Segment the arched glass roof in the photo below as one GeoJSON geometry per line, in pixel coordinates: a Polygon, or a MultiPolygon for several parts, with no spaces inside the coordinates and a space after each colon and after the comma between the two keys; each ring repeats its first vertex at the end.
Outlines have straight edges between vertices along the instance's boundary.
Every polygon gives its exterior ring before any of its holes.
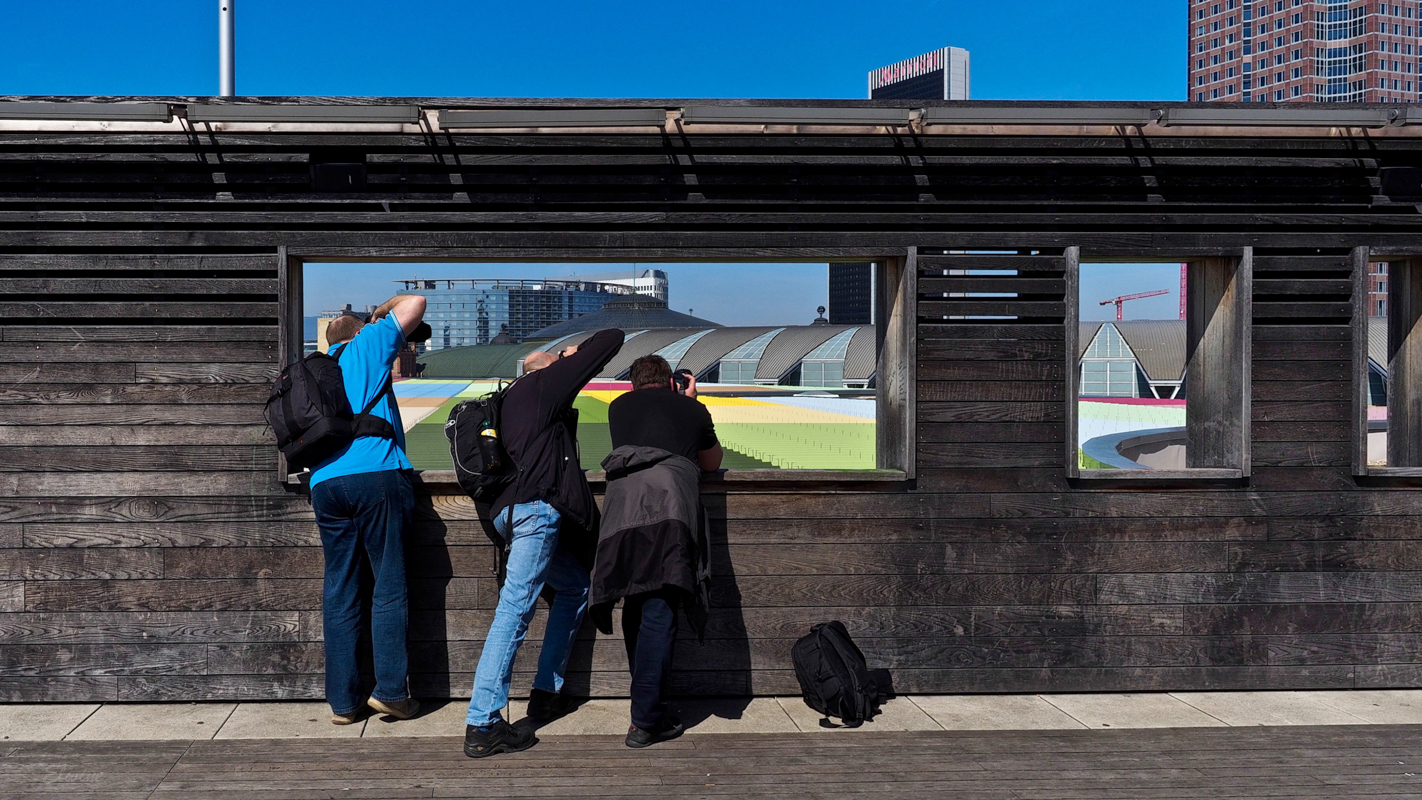
{"type": "Polygon", "coordinates": [[[836,335],[818,346],[804,356],[804,360],[844,360],[850,341],[857,332],[859,328],[852,328],[836,335]]]}
{"type": "Polygon", "coordinates": [[[725,360],[759,359],[768,345],[775,336],[786,329],[782,327],[765,333],[736,348],[721,358],[725,360]]]}
{"type": "Polygon", "coordinates": [[[673,370],[677,369],[680,361],[691,347],[703,337],[712,332],[712,328],[692,334],[658,350],[655,354],[664,358],[669,364],[673,370]]]}

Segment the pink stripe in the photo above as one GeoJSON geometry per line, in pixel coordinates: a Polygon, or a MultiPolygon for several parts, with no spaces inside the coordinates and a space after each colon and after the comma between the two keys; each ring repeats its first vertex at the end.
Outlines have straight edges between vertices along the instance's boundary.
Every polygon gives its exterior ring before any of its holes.
{"type": "Polygon", "coordinates": [[[1188,402],[1183,399],[1126,398],[1081,398],[1081,402],[1123,404],[1130,405],[1176,407],[1184,407],[1188,402]]]}

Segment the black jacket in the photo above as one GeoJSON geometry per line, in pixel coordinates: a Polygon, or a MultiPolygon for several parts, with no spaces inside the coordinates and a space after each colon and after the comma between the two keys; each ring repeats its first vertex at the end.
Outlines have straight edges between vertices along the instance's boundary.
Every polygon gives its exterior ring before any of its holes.
{"type": "Polygon", "coordinates": [[[591,491],[579,462],[576,440],[576,413],[572,406],[582,388],[603,369],[618,352],[625,338],[622,331],[615,329],[601,330],[579,345],[577,352],[544,368],[519,378],[509,389],[503,403],[502,433],[507,451],[521,471],[520,478],[493,503],[490,514],[495,517],[510,505],[542,499],[561,512],[560,544],[586,564],[590,563],[596,508],[591,491]]]}
{"type": "Polygon", "coordinates": [[[619,598],[674,586],[686,593],[685,612],[699,637],[704,637],[709,597],[709,548],[699,495],[700,469],[685,457],[657,448],[625,445],[614,450],[602,463],[608,479],[589,596],[594,621],[603,633],[612,633],[611,610],[619,598]]]}

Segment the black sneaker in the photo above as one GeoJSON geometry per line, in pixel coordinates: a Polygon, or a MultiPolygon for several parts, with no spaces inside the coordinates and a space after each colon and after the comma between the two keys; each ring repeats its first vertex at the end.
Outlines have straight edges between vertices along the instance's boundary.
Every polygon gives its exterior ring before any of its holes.
{"type": "Polygon", "coordinates": [[[532,688],[525,715],[536,722],[545,723],[566,715],[572,712],[577,706],[577,700],[561,692],[556,693],[532,688]]]}
{"type": "Polygon", "coordinates": [[[635,726],[631,726],[625,740],[626,746],[634,748],[643,748],[654,744],[671,740],[677,738],[685,732],[684,725],[677,719],[673,717],[666,717],[653,730],[646,730],[635,726]]]}
{"type": "Polygon", "coordinates": [[[473,758],[481,758],[503,753],[519,752],[531,748],[537,741],[532,730],[514,727],[502,719],[498,719],[485,731],[481,731],[477,726],[466,725],[464,752],[466,756],[473,758]]]}

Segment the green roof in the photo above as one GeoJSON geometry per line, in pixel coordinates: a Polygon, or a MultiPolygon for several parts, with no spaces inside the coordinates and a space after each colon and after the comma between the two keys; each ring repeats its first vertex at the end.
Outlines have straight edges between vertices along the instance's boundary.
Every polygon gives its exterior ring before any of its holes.
{"type": "Polygon", "coordinates": [[[424,368],[419,377],[427,379],[452,378],[474,379],[487,378],[504,378],[511,379],[515,377],[518,363],[528,354],[545,342],[531,341],[520,344],[479,345],[447,348],[429,351],[419,357],[418,361],[424,368]]]}

